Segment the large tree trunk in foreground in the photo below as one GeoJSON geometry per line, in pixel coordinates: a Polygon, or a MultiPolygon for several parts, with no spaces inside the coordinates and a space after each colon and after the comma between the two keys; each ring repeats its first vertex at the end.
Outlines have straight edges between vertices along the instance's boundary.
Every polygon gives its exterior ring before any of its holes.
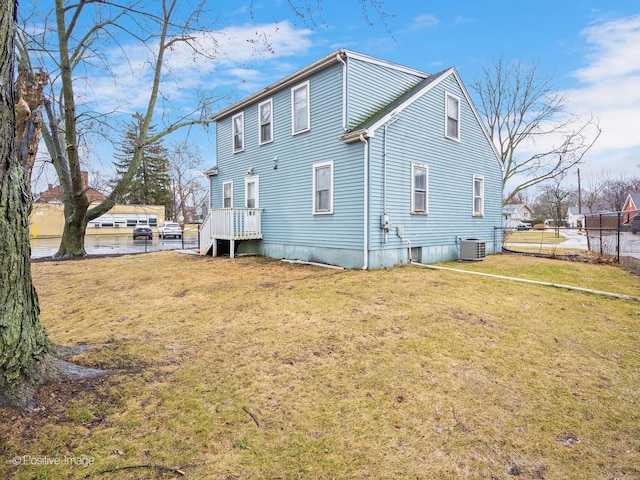
{"type": "MultiPolygon", "coordinates": [[[[36,386],[47,380],[69,380],[94,376],[104,372],[84,368],[62,361],[55,354],[64,353],[63,349],[55,347],[48,341],[45,330],[39,320],[39,306],[38,299],[32,280],[30,265],[30,248],[28,222],[31,205],[31,198],[27,190],[28,178],[27,168],[21,164],[16,151],[16,113],[14,107],[15,94],[13,89],[14,69],[14,28],[16,4],[14,0],[0,3],[0,406],[27,407],[31,404],[36,386]]],[[[68,349],[65,353],[74,353],[68,349]]]]}
{"type": "Polygon", "coordinates": [[[34,166],[41,134],[43,118],[42,119],[43,91],[48,81],[48,75],[42,71],[36,73],[31,71],[29,65],[25,65],[26,61],[18,63],[18,76],[15,87],[16,103],[15,111],[16,131],[15,140],[16,154],[25,172],[27,193],[31,195],[31,174],[34,166]]]}
{"type": "Polygon", "coordinates": [[[16,2],[3,2],[0,13],[0,209],[0,288],[0,405],[20,405],[28,402],[34,385],[38,380],[39,367],[49,347],[44,327],[39,322],[39,307],[37,295],[32,283],[30,264],[30,246],[28,232],[28,223],[31,201],[26,189],[26,175],[16,155],[14,139],[15,133],[15,118],[13,85],[14,71],[14,27],[16,2]]]}

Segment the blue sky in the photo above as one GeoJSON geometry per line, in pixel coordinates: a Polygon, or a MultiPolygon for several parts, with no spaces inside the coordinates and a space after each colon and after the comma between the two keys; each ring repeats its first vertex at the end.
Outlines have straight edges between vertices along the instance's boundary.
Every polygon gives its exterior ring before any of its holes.
{"type": "MultiPolygon", "coordinates": [[[[173,99],[166,111],[157,110],[157,123],[181,110],[186,112],[195,106],[194,90],[211,89],[220,99],[219,108],[257,91],[338,48],[349,49],[430,73],[454,66],[467,86],[482,76],[482,66],[488,66],[499,56],[526,64],[537,62],[540,73],[553,76],[558,90],[567,94],[569,111],[586,118],[589,114],[599,118],[603,132],[595,147],[587,155],[582,169],[583,177],[608,175],[617,178],[624,173],[640,177],[640,0],[607,0],[469,1],[445,2],[413,1],[385,1],[381,7],[387,15],[385,26],[376,12],[369,8],[368,15],[373,25],[368,25],[358,0],[307,1],[314,6],[320,5],[311,18],[295,16],[289,3],[304,5],[302,0],[209,2],[204,24],[212,32],[203,43],[204,48],[213,48],[212,38],[216,40],[215,61],[199,61],[195,65],[191,56],[179,51],[169,60],[175,80],[165,86],[165,95],[173,99]],[[264,38],[268,41],[270,51],[264,48],[264,38]]],[[[144,84],[125,79],[136,57],[143,66],[145,52],[132,44],[126,60],[115,50],[111,53],[112,70],[124,76],[115,85],[112,78],[94,75],[84,95],[97,97],[105,108],[110,100],[119,111],[143,111],[147,98],[133,86],[144,84]]],[[[207,133],[191,131],[192,140],[200,144],[203,170],[215,164],[214,128],[207,133]]],[[[109,165],[108,150],[103,150],[102,165],[109,165]]],[[[186,0],[180,3],[186,10],[191,2],[186,0]]]]}

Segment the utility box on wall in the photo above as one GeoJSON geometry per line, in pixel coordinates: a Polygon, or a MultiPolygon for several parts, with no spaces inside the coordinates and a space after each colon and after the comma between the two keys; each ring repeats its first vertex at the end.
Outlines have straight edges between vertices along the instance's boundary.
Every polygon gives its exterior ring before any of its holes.
{"type": "Polygon", "coordinates": [[[485,242],[481,240],[477,239],[466,239],[460,241],[460,259],[464,261],[481,261],[485,259],[486,249],[485,242]]]}

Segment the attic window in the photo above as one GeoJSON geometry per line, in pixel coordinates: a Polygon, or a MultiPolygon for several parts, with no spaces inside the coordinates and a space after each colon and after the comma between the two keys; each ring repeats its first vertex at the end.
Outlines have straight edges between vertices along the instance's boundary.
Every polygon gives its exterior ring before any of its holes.
{"type": "Polygon", "coordinates": [[[446,112],[445,137],[456,140],[460,140],[460,129],[459,125],[460,109],[460,99],[448,93],[445,94],[446,112]]]}
{"type": "Polygon", "coordinates": [[[243,112],[240,113],[232,117],[233,131],[233,152],[239,152],[244,150],[244,116],[243,112]]]}
{"type": "Polygon", "coordinates": [[[304,83],[291,89],[292,115],[292,134],[301,133],[310,130],[309,81],[304,83]]]}

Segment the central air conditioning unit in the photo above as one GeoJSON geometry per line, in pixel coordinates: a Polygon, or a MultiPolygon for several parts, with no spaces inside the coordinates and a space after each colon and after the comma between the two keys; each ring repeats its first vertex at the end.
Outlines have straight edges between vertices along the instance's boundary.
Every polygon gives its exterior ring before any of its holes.
{"type": "Polygon", "coordinates": [[[485,257],[485,242],[481,240],[477,239],[466,239],[460,241],[460,259],[464,261],[482,261],[485,257]]]}

